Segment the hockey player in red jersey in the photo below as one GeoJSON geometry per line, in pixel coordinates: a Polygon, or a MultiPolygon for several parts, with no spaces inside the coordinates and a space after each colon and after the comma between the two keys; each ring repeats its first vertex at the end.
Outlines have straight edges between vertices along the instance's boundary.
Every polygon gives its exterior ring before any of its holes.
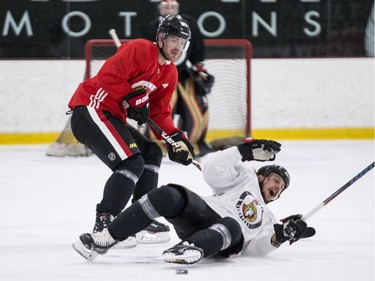
{"type": "MultiPolygon", "coordinates": [[[[133,195],[133,203],[149,191],[157,187],[158,179],[158,173],[162,160],[162,152],[158,145],[146,138],[133,127],[127,123],[127,118],[133,119],[140,125],[146,123],[148,118],[152,119],[156,124],[179,144],[179,148],[170,146],[168,153],[170,159],[184,165],[189,165],[194,157],[194,150],[184,133],[174,126],[171,115],[170,99],[176,87],[178,79],[177,69],[174,62],[188,46],[191,35],[188,23],[178,16],[168,16],[160,23],[156,36],[158,40],[154,43],[144,39],[137,39],[121,46],[115,54],[106,61],[96,76],[80,84],[71,99],[68,106],[72,111],[72,131],[77,140],[92,150],[113,172],[105,184],[102,201],[96,207],[96,220],[93,232],[102,231],[124,208],[133,195]]],[[[154,220],[150,232],[163,232],[168,234],[160,242],[169,241],[168,227],[154,220]]],[[[155,131],[154,133],[161,138],[155,131]]]]}
{"type": "Polygon", "coordinates": [[[263,256],[278,248],[281,244],[287,241],[293,243],[302,238],[307,238],[315,235],[315,229],[307,226],[301,215],[292,215],[278,222],[267,204],[278,199],[282,192],[290,185],[290,176],[286,169],[278,165],[267,165],[262,167],[257,171],[241,162],[254,160],[259,161],[273,161],[280,150],[281,145],[277,142],[269,140],[251,140],[242,144],[209,154],[202,161],[202,167],[203,178],[212,190],[212,196],[201,196],[180,185],[168,184],[150,192],[120,214],[108,228],[99,233],[87,233],[80,236],[78,241],[73,244],[73,248],[86,259],[93,260],[100,254],[105,254],[110,248],[133,232],[146,227],[156,217],[163,216],[172,224],[181,242],[164,252],[160,258],[168,262],[187,264],[194,263],[205,257],[215,256],[226,257],[237,254],[248,256],[263,256]],[[163,204],[166,197],[169,204],[163,204]]]}

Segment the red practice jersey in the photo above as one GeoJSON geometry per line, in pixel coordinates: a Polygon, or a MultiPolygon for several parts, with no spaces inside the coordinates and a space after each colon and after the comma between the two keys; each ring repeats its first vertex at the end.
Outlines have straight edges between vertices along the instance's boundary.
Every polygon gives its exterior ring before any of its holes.
{"type": "Polygon", "coordinates": [[[109,58],[102,66],[97,75],[81,83],[75,92],[68,105],[71,110],[75,106],[83,105],[92,107],[98,110],[106,110],[126,123],[127,114],[126,110],[123,106],[123,98],[139,86],[144,86],[149,95],[149,117],[167,133],[170,134],[180,130],[174,126],[171,114],[170,100],[178,80],[178,73],[175,64],[168,60],[164,65],[160,65],[158,61],[158,46],[153,42],[143,39],[135,39],[121,46],[115,55],[109,58]]]}

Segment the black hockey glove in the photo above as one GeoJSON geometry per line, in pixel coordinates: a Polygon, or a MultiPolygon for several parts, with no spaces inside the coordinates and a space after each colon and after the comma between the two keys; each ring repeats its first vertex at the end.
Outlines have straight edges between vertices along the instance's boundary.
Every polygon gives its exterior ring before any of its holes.
{"type": "Polygon", "coordinates": [[[290,244],[297,241],[302,238],[307,238],[315,235],[315,229],[311,227],[307,227],[306,222],[301,219],[302,215],[298,214],[296,215],[292,215],[286,218],[281,220],[282,224],[274,224],[274,227],[277,243],[275,246],[279,246],[286,241],[290,241],[290,244]]]}
{"type": "Polygon", "coordinates": [[[192,163],[192,161],[195,156],[194,151],[194,147],[191,145],[186,136],[182,131],[180,131],[170,136],[173,139],[174,143],[169,143],[168,154],[169,158],[173,161],[184,165],[188,165],[192,163]]]}
{"type": "Polygon", "coordinates": [[[198,64],[191,67],[191,75],[195,82],[199,84],[204,90],[205,94],[209,94],[211,91],[215,81],[215,77],[207,72],[207,70],[202,66],[198,64]]]}
{"type": "Polygon", "coordinates": [[[246,138],[244,143],[237,146],[242,156],[242,161],[248,161],[252,160],[261,161],[272,161],[276,158],[276,154],[281,150],[281,144],[275,141],[270,140],[246,138]]]}
{"type": "Polygon", "coordinates": [[[138,125],[142,125],[142,124],[146,123],[149,111],[149,98],[148,94],[143,86],[140,86],[126,96],[123,101],[123,105],[127,110],[127,114],[128,118],[132,119],[137,121],[138,125]]]}

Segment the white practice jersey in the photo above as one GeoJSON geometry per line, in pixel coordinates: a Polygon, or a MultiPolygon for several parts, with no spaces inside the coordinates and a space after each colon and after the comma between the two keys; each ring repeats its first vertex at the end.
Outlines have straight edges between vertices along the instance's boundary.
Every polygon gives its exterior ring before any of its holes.
{"type": "Polygon", "coordinates": [[[241,227],[244,238],[244,245],[241,254],[255,256],[265,255],[276,249],[271,243],[271,237],[274,232],[273,225],[277,222],[276,218],[265,203],[261,194],[260,188],[255,170],[247,166],[241,161],[242,157],[237,147],[231,147],[231,148],[208,154],[203,160],[203,177],[213,191],[213,195],[202,197],[209,206],[222,217],[230,217],[236,219],[241,227]]]}

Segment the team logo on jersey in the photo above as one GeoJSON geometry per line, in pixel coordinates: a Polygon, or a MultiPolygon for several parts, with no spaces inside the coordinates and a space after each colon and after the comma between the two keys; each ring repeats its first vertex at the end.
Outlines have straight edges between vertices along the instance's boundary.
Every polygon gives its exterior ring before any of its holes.
{"type": "Polygon", "coordinates": [[[237,210],[240,218],[243,221],[247,227],[251,229],[256,228],[260,226],[262,222],[263,210],[262,206],[259,201],[255,198],[254,198],[250,192],[247,191],[242,194],[241,195],[236,205],[237,210]]]}
{"type": "Polygon", "coordinates": [[[242,212],[247,221],[253,222],[256,220],[257,216],[256,201],[254,200],[249,204],[243,204],[242,207],[242,212]]]}
{"type": "Polygon", "coordinates": [[[99,88],[95,95],[91,95],[90,98],[89,108],[90,107],[92,107],[98,109],[101,103],[106,97],[109,94],[106,92],[101,88],[99,88]]]}

